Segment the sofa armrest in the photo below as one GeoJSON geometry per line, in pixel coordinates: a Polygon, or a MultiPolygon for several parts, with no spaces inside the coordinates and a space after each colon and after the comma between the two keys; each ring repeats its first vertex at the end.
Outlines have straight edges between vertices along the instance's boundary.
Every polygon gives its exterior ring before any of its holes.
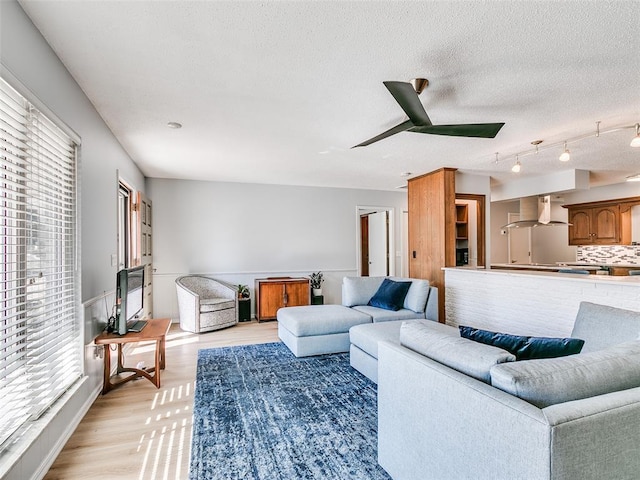
{"type": "Polygon", "coordinates": [[[610,478],[631,480],[637,478],[640,471],[640,406],[640,387],[554,405],[543,409],[543,413],[552,427],[551,460],[553,467],[554,478],[564,479],[568,478],[585,480],[610,478]]]}

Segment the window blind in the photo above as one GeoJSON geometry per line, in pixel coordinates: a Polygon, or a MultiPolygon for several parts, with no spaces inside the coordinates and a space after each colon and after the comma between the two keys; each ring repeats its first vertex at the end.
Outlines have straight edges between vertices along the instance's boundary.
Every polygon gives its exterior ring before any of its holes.
{"type": "Polygon", "coordinates": [[[0,336],[0,445],[46,411],[82,374],[82,344],[80,319],[77,313],[76,238],[76,145],[73,140],[4,81],[0,78],[0,227],[2,234],[0,242],[0,306],[2,313],[0,336]]]}

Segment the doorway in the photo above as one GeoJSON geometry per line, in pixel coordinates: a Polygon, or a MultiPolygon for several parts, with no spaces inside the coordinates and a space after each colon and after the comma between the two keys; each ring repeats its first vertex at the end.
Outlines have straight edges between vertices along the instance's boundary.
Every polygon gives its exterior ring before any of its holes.
{"type": "Polygon", "coordinates": [[[462,211],[466,213],[462,217],[458,217],[458,209],[456,209],[456,265],[467,265],[475,267],[484,267],[486,258],[485,243],[485,205],[486,199],[484,195],[472,194],[462,194],[460,193],[455,196],[456,205],[465,206],[467,207],[462,211]]]}
{"type": "Polygon", "coordinates": [[[357,206],[357,254],[358,276],[384,276],[395,275],[395,260],[393,255],[394,247],[393,207],[377,207],[357,206]]]}

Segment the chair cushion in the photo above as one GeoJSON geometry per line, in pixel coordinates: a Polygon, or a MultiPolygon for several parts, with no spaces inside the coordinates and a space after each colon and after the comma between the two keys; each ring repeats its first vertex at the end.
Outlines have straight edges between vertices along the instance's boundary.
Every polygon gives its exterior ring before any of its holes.
{"type": "Polygon", "coordinates": [[[385,278],[376,292],[369,301],[368,305],[388,310],[397,311],[403,307],[405,298],[412,282],[398,282],[385,278]]]}
{"type": "Polygon", "coordinates": [[[421,322],[404,322],[400,331],[400,344],[412,350],[460,372],[490,384],[490,369],[496,364],[515,361],[515,356],[506,350],[476,342],[459,336],[458,329],[453,327],[442,329],[440,325],[430,321],[421,322]]]}
{"type": "Polygon", "coordinates": [[[230,300],[227,298],[213,298],[209,299],[200,299],[200,313],[205,313],[227,309],[231,308],[235,308],[235,300],[230,300]]]}
{"type": "Polygon", "coordinates": [[[640,386],[640,341],[636,340],[612,346],[598,351],[558,358],[525,361],[493,366],[490,371],[491,383],[494,387],[516,396],[540,408],[559,403],[586,398],[640,386]]]}

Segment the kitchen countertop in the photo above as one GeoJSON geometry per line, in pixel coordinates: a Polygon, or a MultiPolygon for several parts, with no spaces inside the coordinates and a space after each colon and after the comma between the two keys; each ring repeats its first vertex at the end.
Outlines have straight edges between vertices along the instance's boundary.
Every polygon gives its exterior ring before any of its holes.
{"type": "Polygon", "coordinates": [[[575,281],[584,282],[591,282],[617,284],[622,284],[636,287],[640,287],[640,276],[631,276],[593,275],[580,275],[569,273],[560,273],[556,270],[552,268],[539,270],[510,269],[493,268],[487,269],[483,267],[444,267],[443,270],[471,272],[481,274],[516,276],[525,276],[538,277],[550,279],[575,281]]]}
{"type": "Polygon", "coordinates": [[[632,268],[636,268],[640,269],[640,264],[634,264],[612,263],[604,263],[582,262],[558,262],[559,265],[576,266],[584,266],[613,267],[632,268]]]}
{"type": "Polygon", "coordinates": [[[557,271],[563,269],[585,270],[592,271],[597,271],[602,269],[598,266],[591,264],[580,265],[572,264],[498,264],[491,264],[491,269],[510,269],[519,270],[528,269],[526,270],[557,271]]]}

